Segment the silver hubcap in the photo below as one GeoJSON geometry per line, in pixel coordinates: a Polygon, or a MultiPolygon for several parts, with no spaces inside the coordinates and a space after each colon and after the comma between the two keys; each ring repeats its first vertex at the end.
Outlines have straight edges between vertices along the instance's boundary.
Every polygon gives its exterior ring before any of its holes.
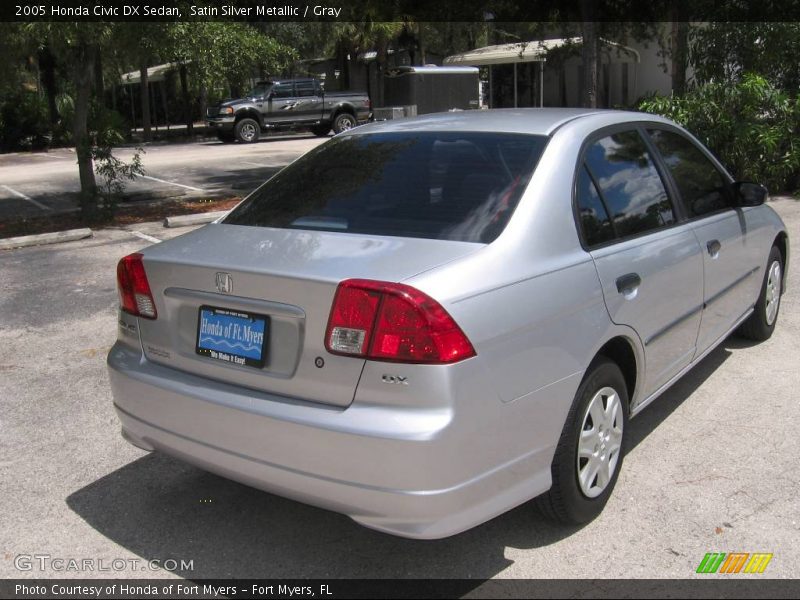
{"type": "Polygon", "coordinates": [[[765,315],[767,324],[771,326],[774,323],[777,316],[781,294],[781,266],[779,261],[775,261],[771,264],[768,275],[765,293],[766,293],[765,315]]]}
{"type": "Polygon", "coordinates": [[[244,125],[241,129],[241,134],[242,138],[248,141],[254,140],[256,133],[255,127],[250,123],[244,125]]]}
{"type": "Polygon", "coordinates": [[[345,131],[349,130],[353,128],[354,124],[353,120],[351,118],[347,117],[348,118],[342,118],[340,121],[339,130],[341,131],[345,131]]]}
{"type": "Polygon", "coordinates": [[[616,469],[621,450],[623,431],[623,408],[618,393],[611,387],[605,387],[598,391],[589,403],[583,418],[578,444],[577,463],[577,472],[580,488],[584,495],[590,498],[598,497],[611,481],[616,469]]]}

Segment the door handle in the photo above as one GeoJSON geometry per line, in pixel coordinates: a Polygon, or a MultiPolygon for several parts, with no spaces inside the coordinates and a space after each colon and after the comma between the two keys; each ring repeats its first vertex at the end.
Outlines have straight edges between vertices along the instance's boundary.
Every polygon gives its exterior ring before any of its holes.
{"type": "Polygon", "coordinates": [[[641,284],[641,277],[636,273],[630,273],[616,278],[616,285],[618,292],[626,296],[636,291],[641,284]]]}
{"type": "Polygon", "coordinates": [[[721,244],[717,239],[707,242],[707,251],[712,257],[716,257],[719,253],[721,249],[721,244]]]}

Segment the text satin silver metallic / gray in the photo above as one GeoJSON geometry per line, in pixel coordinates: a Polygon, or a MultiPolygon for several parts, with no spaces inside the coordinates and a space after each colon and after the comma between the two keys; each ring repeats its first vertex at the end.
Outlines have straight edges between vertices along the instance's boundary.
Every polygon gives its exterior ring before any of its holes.
{"type": "Polygon", "coordinates": [[[634,112],[560,109],[517,109],[447,113],[366,125],[335,136],[276,175],[220,221],[124,258],[118,269],[121,304],[118,339],[108,356],[111,387],[124,438],[142,449],[159,451],[250,486],[345,514],[367,527],[410,538],[441,538],[463,531],[534,498],[545,514],[565,522],[585,522],[600,513],[622,468],[628,421],[736,329],[754,339],[767,339],[775,326],[789,258],[789,241],[782,220],[764,202],[766,191],[752,183],[737,183],[696,139],[667,119],[634,112]]]}

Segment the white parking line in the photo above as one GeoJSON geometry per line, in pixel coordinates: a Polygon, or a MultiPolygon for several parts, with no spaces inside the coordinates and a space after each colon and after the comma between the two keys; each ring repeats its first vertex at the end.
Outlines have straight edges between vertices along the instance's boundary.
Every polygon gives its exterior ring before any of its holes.
{"type": "Polygon", "coordinates": [[[135,230],[129,230],[129,233],[139,238],[143,239],[152,243],[160,243],[162,240],[135,230]]]}
{"type": "Polygon", "coordinates": [[[255,166],[260,167],[265,167],[269,168],[273,166],[261,163],[252,162],[248,161],[239,161],[243,164],[255,166]]]}
{"type": "Polygon", "coordinates": [[[179,187],[195,191],[202,192],[206,192],[206,190],[199,188],[178,183],[167,181],[150,176],[145,175],[141,175],[140,177],[152,180],[158,182],[179,187]]]}
{"type": "Polygon", "coordinates": [[[42,204],[26,195],[6,185],[0,185],[0,186],[16,196],[21,198],[29,202],[34,205],[43,210],[51,210],[51,208],[43,204],[42,204]]]}

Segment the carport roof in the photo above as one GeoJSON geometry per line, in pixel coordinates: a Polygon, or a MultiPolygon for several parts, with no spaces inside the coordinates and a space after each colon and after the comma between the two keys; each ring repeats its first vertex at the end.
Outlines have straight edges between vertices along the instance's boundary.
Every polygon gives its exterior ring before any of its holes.
{"type": "MultiPolygon", "coordinates": [[[[148,77],[148,82],[155,82],[164,80],[167,72],[171,70],[179,67],[179,63],[166,63],[160,65],[152,66],[147,69],[148,77]]],[[[125,73],[121,76],[122,85],[139,84],[141,80],[140,71],[138,70],[125,73]]]]}
{"type": "MultiPolygon", "coordinates": [[[[580,46],[583,42],[582,37],[573,37],[513,43],[482,47],[446,57],[443,61],[445,65],[463,65],[478,66],[532,62],[545,62],[549,51],[568,46],[580,46]]],[[[615,48],[619,51],[619,62],[640,62],[640,55],[635,49],[607,40],[601,39],[603,45],[615,48]]]]}

